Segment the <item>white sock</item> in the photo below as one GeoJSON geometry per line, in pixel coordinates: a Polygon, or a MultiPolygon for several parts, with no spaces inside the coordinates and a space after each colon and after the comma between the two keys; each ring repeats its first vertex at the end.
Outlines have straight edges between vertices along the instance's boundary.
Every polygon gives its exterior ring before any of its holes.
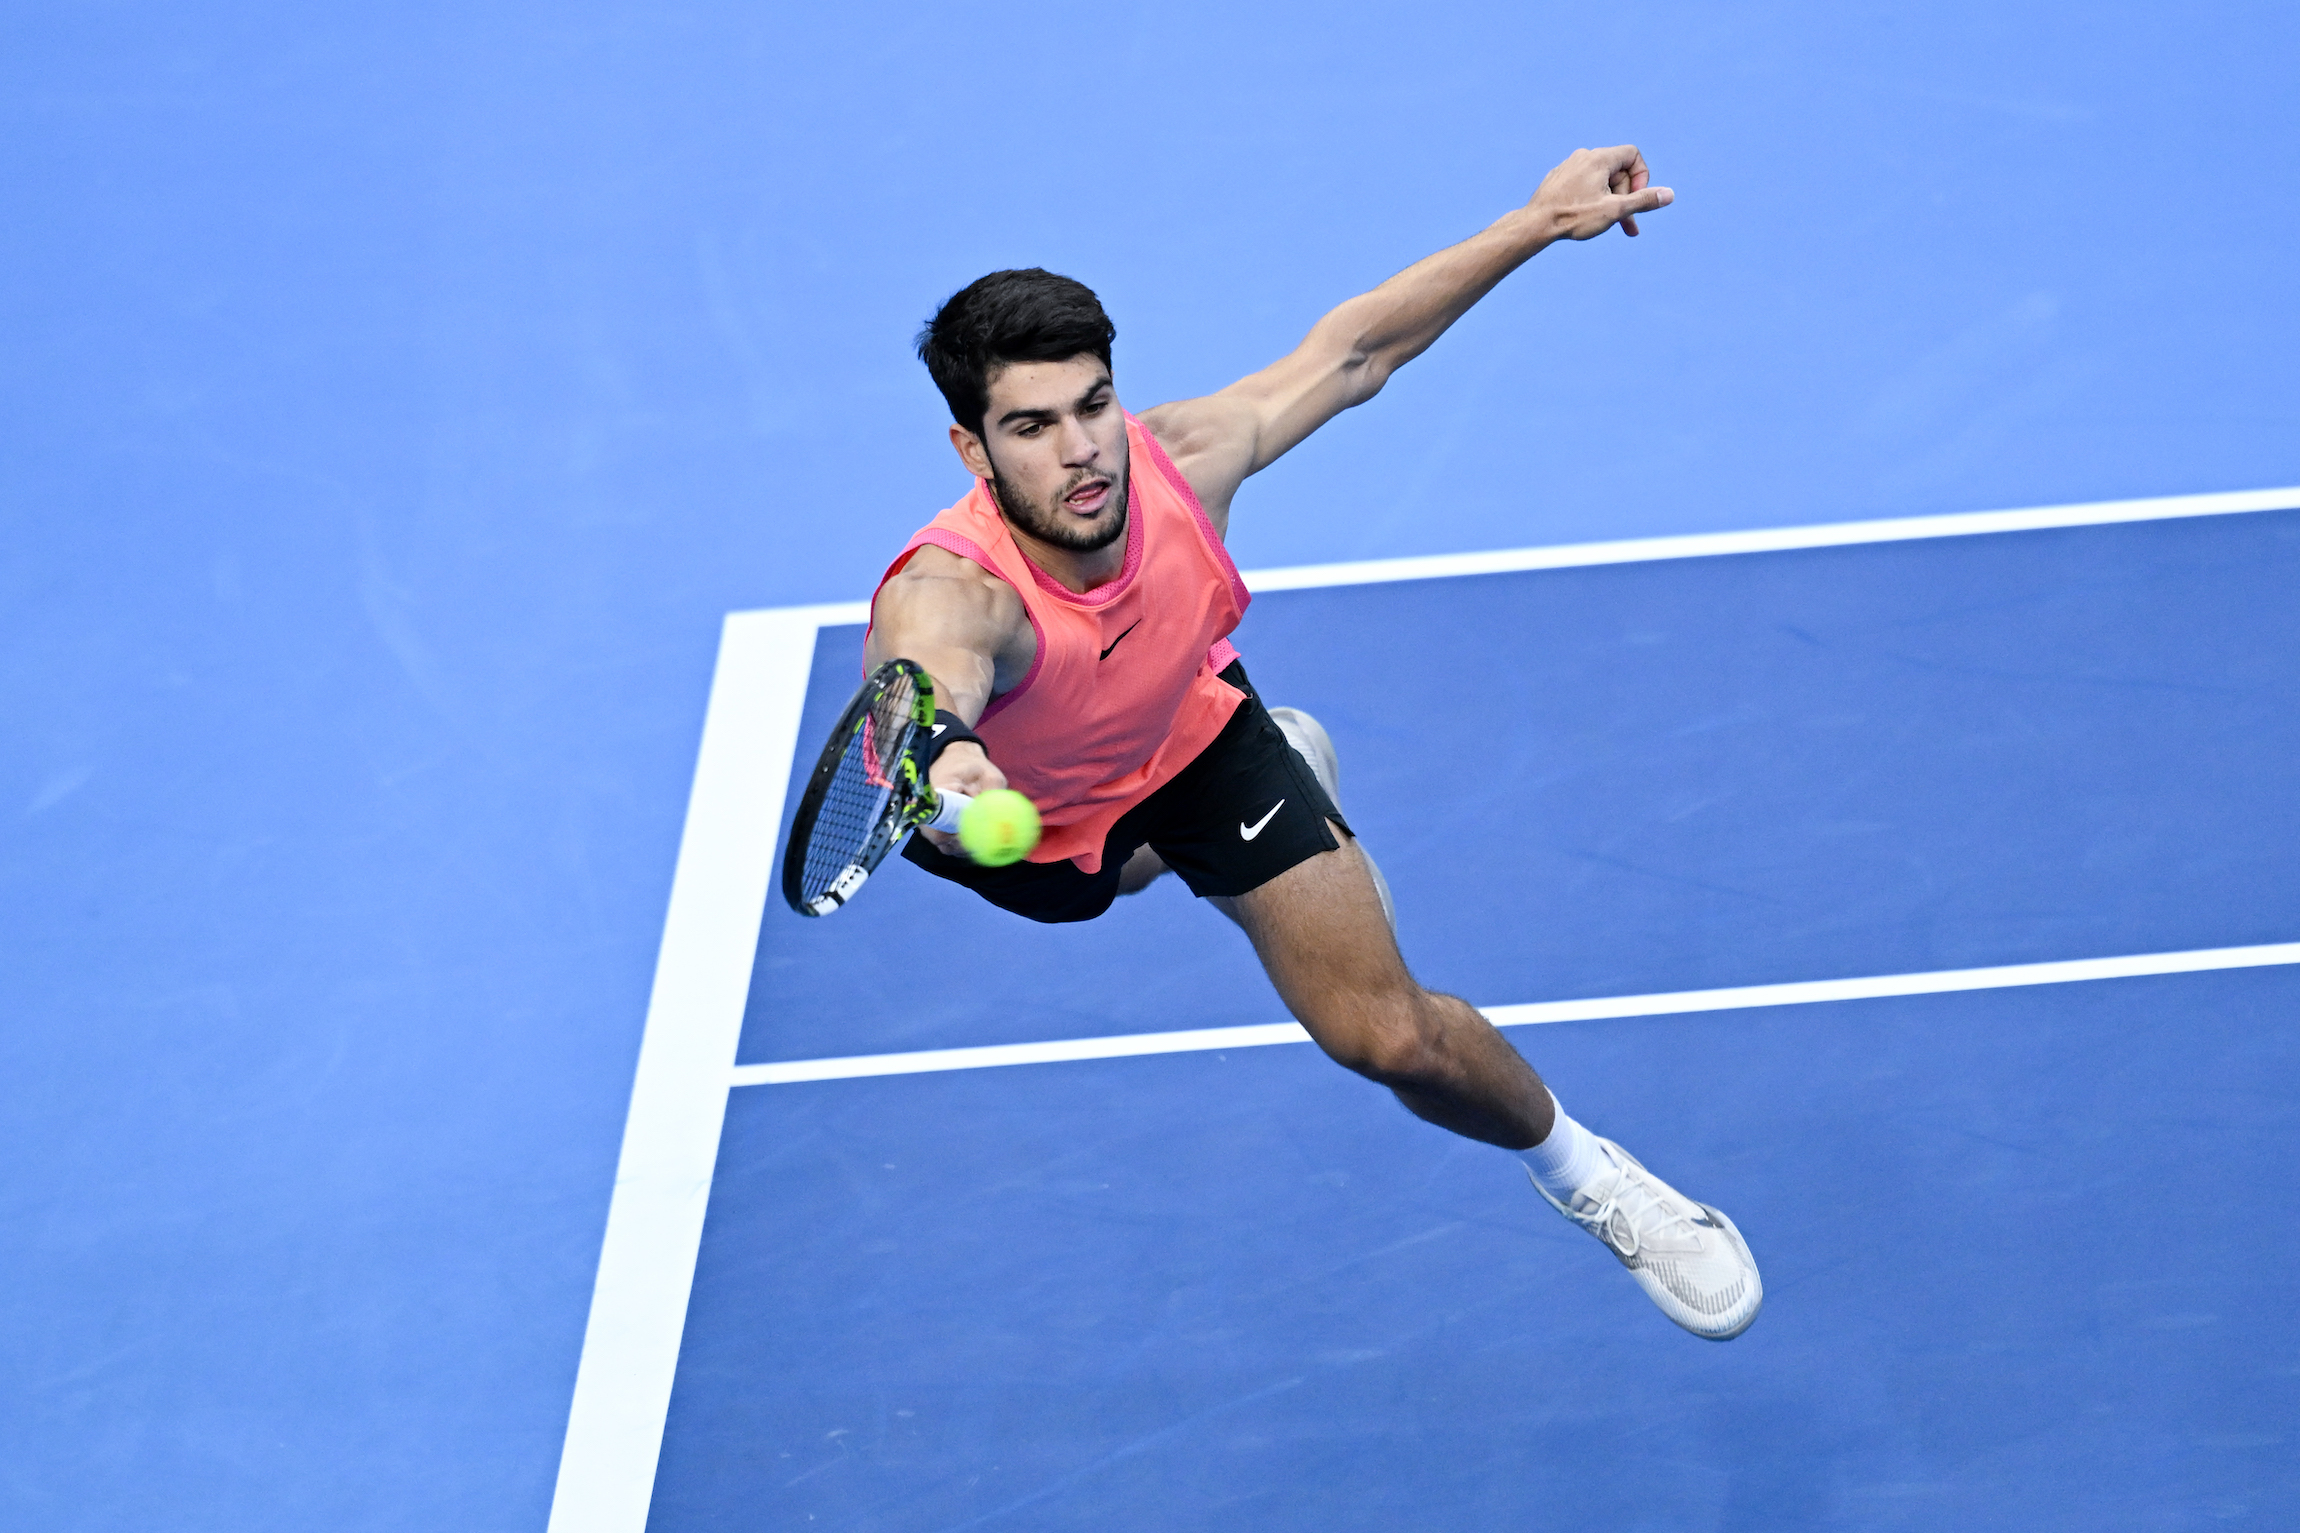
{"type": "Polygon", "coordinates": [[[1595,1136],[1565,1113],[1552,1094],[1555,1122],[1543,1142],[1519,1153],[1542,1188],[1561,1201],[1570,1201],[1571,1195],[1612,1165],[1595,1136]]]}

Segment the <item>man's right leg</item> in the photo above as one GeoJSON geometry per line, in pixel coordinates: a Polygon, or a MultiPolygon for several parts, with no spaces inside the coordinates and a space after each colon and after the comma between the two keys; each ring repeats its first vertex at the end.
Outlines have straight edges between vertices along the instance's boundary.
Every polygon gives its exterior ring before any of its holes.
{"type": "Polygon", "coordinates": [[[1121,869],[1116,894],[1123,896],[1139,893],[1170,870],[1153,849],[1145,845],[1136,849],[1121,869]]]}
{"type": "Polygon", "coordinates": [[[1094,919],[1106,911],[1118,892],[1123,865],[1107,861],[1102,871],[1088,876],[1068,860],[1050,863],[1019,862],[993,867],[977,864],[970,857],[946,855],[920,835],[912,835],[903,846],[901,857],[937,877],[963,886],[1002,909],[1043,923],[1067,923],[1094,919]]]}

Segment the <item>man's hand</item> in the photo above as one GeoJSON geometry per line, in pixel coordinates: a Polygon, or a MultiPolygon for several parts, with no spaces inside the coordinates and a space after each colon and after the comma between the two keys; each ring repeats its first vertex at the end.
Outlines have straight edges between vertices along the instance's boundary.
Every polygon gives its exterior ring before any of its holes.
{"type": "Polygon", "coordinates": [[[1545,176],[1533,198],[1480,233],[1427,258],[1324,316],[1292,354],[1213,395],[1161,405],[1143,413],[1141,422],[1158,438],[1197,495],[1216,531],[1225,535],[1231,499],[1243,480],[1267,467],[1335,415],[1375,396],[1396,369],[1414,358],[1508,274],[1557,239],[1590,240],[1616,224],[1635,236],[1637,216],[1673,202],[1672,190],[1649,185],[1649,171],[1634,145],[1577,151],[1545,176]]]}
{"type": "Polygon", "coordinates": [[[1635,215],[1667,206],[1674,200],[1671,188],[1650,186],[1650,173],[1635,145],[1593,150],[1579,149],[1547,174],[1527,206],[1553,238],[1591,239],[1618,223],[1629,237],[1640,234],[1635,215]]]}
{"type": "MultiPolygon", "coordinates": [[[[939,790],[948,789],[972,796],[1008,786],[1006,777],[975,742],[963,739],[947,747],[936,759],[929,772],[929,782],[939,790]]],[[[955,835],[923,827],[918,832],[947,855],[965,857],[955,835]]]]}

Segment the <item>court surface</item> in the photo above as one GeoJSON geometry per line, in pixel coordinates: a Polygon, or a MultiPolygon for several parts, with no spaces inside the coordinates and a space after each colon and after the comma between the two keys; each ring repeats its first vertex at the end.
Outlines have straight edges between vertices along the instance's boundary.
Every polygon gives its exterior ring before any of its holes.
{"type": "MultiPolygon", "coordinates": [[[[1420,1125],[1290,1033],[1242,938],[1179,888],[1160,886],[1084,928],[1033,928],[891,863],[849,910],[810,922],[768,900],[736,1033],[659,977],[649,1050],[681,1030],[721,1050],[688,1087],[691,1118],[726,1108],[657,1466],[632,1449],[645,1379],[625,1322],[663,1322],[670,1291],[615,1288],[619,1260],[667,1261],[661,1221],[640,1236],[651,1070],[644,1061],[600,1305],[562,1484],[564,1526],[603,1526],[618,1492],[656,1528],[1454,1528],[1540,1519],[1596,1527],[2179,1527],[2300,1509],[2286,1430],[2300,1404],[2300,1336],[2280,1273],[2299,1256],[2300,1114],[2288,1095],[2300,960],[2283,891],[2299,876],[2300,645],[2300,496],[2267,496],[1935,523],[1884,542],[1888,528],[1541,552],[1464,575],[1434,562],[1266,575],[1239,642],[1260,688],[1326,719],[1344,753],[1344,806],[1393,881],[1407,954],[1425,980],[1490,1008],[1580,1117],[1737,1218],[1766,1268],[1768,1308],[1750,1335],[1716,1348],[1669,1327],[1603,1252],[1540,1205],[1509,1158],[1420,1125]]],[[[732,619],[710,726],[723,751],[738,717],[795,714],[788,801],[858,672],[862,631],[835,609],[732,619]],[[745,647],[790,677],[780,694],[743,668],[745,647]]],[[[685,856],[720,856],[707,744],[685,856]]],[[[665,971],[696,967],[675,894],[665,971]]]]}
{"type": "Polygon", "coordinates": [[[507,0],[464,6],[14,5],[0,57],[0,933],[0,1528],[368,1533],[1013,1527],[2057,1527],[2294,1526],[2291,1287],[2294,866],[2291,530],[2300,486],[2300,121],[2289,108],[2300,11],[2264,0],[1946,0],[1924,7],[1109,1],[1038,23],[966,7],[507,0]],[[940,299],[989,269],[1044,264],[1103,295],[1129,408],[1213,391],[1288,350],[1325,309],[1515,207],[1571,147],[1628,141],[1678,194],[1641,236],[1546,251],[1389,383],[1239,495],[1230,546],[1261,592],[1239,639],[1258,684],[1333,727],[1348,809],[1396,884],[1411,961],[1504,1020],[1575,1112],[1743,1220],[1772,1285],[1758,1328],[1724,1349],[1681,1337],[1493,1156],[1426,1130],[1300,1043],[1234,936],[1174,887],[1061,934],[1000,920],[894,867],[837,919],[803,924],[767,901],[791,764],[853,673],[858,600],[911,531],[964,490],[910,335],[940,299]],[[2169,497],[2125,523],[2028,517],[1878,542],[1900,520],[2169,497]]]}

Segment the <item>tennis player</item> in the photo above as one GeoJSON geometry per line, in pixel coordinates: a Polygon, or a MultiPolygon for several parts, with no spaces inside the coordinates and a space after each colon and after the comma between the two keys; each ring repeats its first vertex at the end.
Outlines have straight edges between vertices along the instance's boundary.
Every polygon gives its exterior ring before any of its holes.
{"type": "Polygon", "coordinates": [[[1759,1271],[1726,1216],[1682,1195],[1570,1117],[1512,1045],[1463,999],[1422,989],[1399,956],[1385,883],[1336,804],[1338,765],[1328,734],[1299,710],[1264,708],[1228,639],[1250,599],[1223,545],[1236,490],[1341,411],[1366,401],[1503,278],[1556,240],[1588,240],[1670,203],[1634,146],[1577,151],[1547,175],[1528,204],[1328,313],[1290,355],[1214,394],[1128,414],[1116,394],[1110,358],[1115,329],[1088,287],[1039,269],[993,272],[951,296],[918,337],[918,351],[953,414],[949,437],[976,485],[915,535],[889,568],[874,598],[867,663],[908,657],[933,676],[939,706],[930,780],[972,794],[1011,785],[1042,812],[1044,838],[1024,862],[978,866],[945,834],[923,830],[904,847],[909,861],[1014,913],[1043,923],[1089,920],[1170,870],[1245,930],[1284,1003],[1330,1058],[1389,1088],[1412,1113],[1453,1132],[1521,1153],[1541,1196],[1608,1246],[1670,1319],[1697,1335],[1726,1340],[1748,1328],[1762,1303],[1759,1271]]]}

